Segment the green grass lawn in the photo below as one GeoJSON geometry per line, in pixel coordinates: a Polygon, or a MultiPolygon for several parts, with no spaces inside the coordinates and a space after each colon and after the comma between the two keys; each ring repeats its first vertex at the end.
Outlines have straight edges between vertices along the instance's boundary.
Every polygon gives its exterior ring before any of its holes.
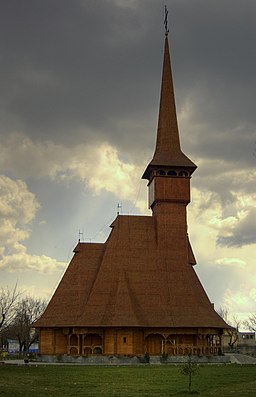
{"type": "MultiPolygon", "coordinates": [[[[0,365],[0,397],[7,397],[65,397],[96,396],[107,397],[111,396],[126,397],[138,396],[143,397],[188,396],[187,388],[188,378],[181,374],[178,366],[169,365],[151,366],[110,366],[40,365],[36,366],[14,365],[0,365]]],[[[196,395],[208,397],[215,396],[222,397],[256,397],[256,366],[235,365],[210,365],[200,366],[199,373],[193,378],[192,388],[196,395]]]]}

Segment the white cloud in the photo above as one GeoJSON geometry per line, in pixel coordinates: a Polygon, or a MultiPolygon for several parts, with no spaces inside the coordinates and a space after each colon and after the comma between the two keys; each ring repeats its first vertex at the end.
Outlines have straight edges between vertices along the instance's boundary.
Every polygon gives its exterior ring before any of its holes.
{"type": "Polygon", "coordinates": [[[255,302],[256,304],[256,288],[252,288],[250,291],[250,296],[255,302]]]}
{"type": "MultiPolygon", "coordinates": [[[[29,138],[19,134],[13,134],[0,148],[0,164],[4,170],[11,172],[21,178],[48,178],[67,182],[71,179],[75,179],[80,181],[95,194],[99,194],[103,190],[110,192],[116,195],[119,200],[129,200],[136,203],[137,208],[143,212],[147,211],[144,199],[138,198],[138,187],[135,181],[139,182],[144,168],[130,162],[121,160],[118,152],[116,148],[107,143],[102,143],[99,145],[82,144],[68,148],[62,145],[58,145],[50,141],[43,143],[34,142],[29,138]],[[11,155],[15,148],[15,156],[11,155]]],[[[143,166],[145,163],[142,158],[143,166]]]]}
{"type": "Polygon", "coordinates": [[[239,291],[235,291],[228,289],[225,292],[223,300],[223,307],[228,308],[229,312],[232,313],[237,314],[239,318],[243,318],[245,313],[251,312],[255,312],[255,299],[251,299],[251,291],[245,288],[241,288],[239,291]]]}
{"type": "Polygon", "coordinates": [[[238,258],[228,258],[224,257],[216,260],[216,264],[221,265],[232,265],[230,266],[236,265],[240,267],[245,268],[246,264],[246,262],[245,261],[238,258]]]}
{"type": "Polygon", "coordinates": [[[97,147],[93,146],[82,148],[83,158],[77,159],[81,156],[74,157],[69,166],[69,174],[73,175],[73,177],[79,177],[85,184],[86,182],[88,186],[94,194],[99,194],[104,190],[115,194],[118,200],[129,200],[136,203],[136,207],[141,211],[145,213],[146,209],[145,200],[138,196],[138,187],[135,183],[135,181],[140,181],[142,173],[142,168],[131,163],[122,161],[119,156],[117,149],[107,143],[104,143],[97,147]]]}
{"type": "Polygon", "coordinates": [[[23,245],[23,252],[17,253],[13,253],[12,255],[8,255],[4,256],[0,262],[0,269],[8,269],[8,271],[13,272],[21,271],[26,270],[34,270],[39,272],[44,273],[50,274],[54,272],[62,269],[66,264],[62,262],[58,262],[57,260],[44,255],[39,256],[37,255],[29,255],[26,251],[26,249],[23,245]]]}
{"type": "Polygon", "coordinates": [[[192,196],[193,200],[188,210],[188,222],[192,245],[194,249],[198,264],[197,270],[204,276],[206,281],[204,284],[206,291],[211,291],[211,297],[215,302],[217,308],[221,306],[228,308],[230,315],[238,314],[239,318],[246,318],[247,313],[251,311],[255,311],[255,290],[256,280],[255,265],[256,267],[255,255],[256,243],[244,246],[237,246],[217,245],[218,241],[219,235],[228,235],[232,232],[239,231],[245,226],[245,219],[248,220],[247,213],[248,209],[247,205],[251,206],[252,202],[256,204],[254,196],[244,192],[233,192],[235,200],[232,206],[232,216],[230,216],[229,203],[225,205],[219,196],[205,186],[205,190],[200,190],[196,188],[192,188],[192,196]]]}
{"type": "MultiPolygon", "coordinates": [[[[251,234],[250,214],[255,216],[256,197],[246,182],[247,178],[247,170],[231,171],[230,165],[223,162],[214,165],[221,168],[215,172],[223,171],[221,186],[217,185],[217,173],[211,178],[203,174],[192,178],[192,202],[188,210],[188,220],[190,236],[199,267],[204,269],[205,273],[214,274],[214,278],[208,278],[209,287],[215,281],[222,278],[223,274],[228,278],[218,283],[218,294],[212,296],[217,306],[229,305],[237,312],[243,313],[253,306],[255,293],[253,288],[256,283],[255,275],[255,244],[251,238],[251,245],[246,245],[246,249],[237,245],[230,246],[217,244],[219,236],[230,236],[234,239],[239,239],[241,234],[248,236],[248,242],[251,234]],[[194,188],[194,178],[197,183],[194,188]],[[244,297],[243,301],[238,297],[244,297]]],[[[28,172],[30,177],[50,178],[63,183],[68,183],[73,179],[80,181],[93,194],[97,195],[104,191],[111,192],[120,200],[129,200],[136,203],[136,207],[143,213],[147,213],[145,196],[146,188],[141,189],[143,196],[139,193],[139,183],[145,164],[145,159],[141,158],[141,167],[127,160],[123,160],[125,156],[107,142],[97,145],[81,144],[68,149],[61,145],[57,145],[51,142],[39,143],[33,142],[29,139],[20,135],[19,140],[21,147],[17,154],[16,158],[11,161],[13,146],[11,137],[0,149],[6,154],[0,160],[6,170],[14,172],[21,177],[28,172]],[[36,165],[28,168],[27,163],[36,165]]],[[[27,269],[37,269],[43,272],[50,272],[65,265],[45,256],[29,255],[22,243],[29,235],[29,223],[35,215],[38,205],[32,193],[28,191],[26,185],[22,182],[13,182],[7,178],[7,186],[12,186],[13,195],[7,193],[0,209],[0,213],[5,215],[2,221],[1,237],[5,242],[5,246],[0,247],[0,252],[5,259],[0,262],[0,266],[13,270],[22,268],[22,262],[27,269]],[[28,200],[24,200],[15,198],[21,189],[28,200]],[[14,208],[6,198],[13,196],[14,208]],[[17,218],[23,219],[23,223],[18,223],[17,218]]],[[[208,164],[212,170],[213,164],[208,164]]]]}
{"type": "Polygon", "coordinates": [[[30,296],[35,298],[37,299],[39,298],[47,301],[48,302],[53,293],[53,286],[48,284],[47,286],[43,286],[41,281],[39,284],[38,284],[33,281],[33,283],[29,283],[29,284],[25,282],[23,283],[19,283],[19,289],[22,293],[22,295],[26,296],[30,296]]]}
{"type": "Polygon", "coordinates": [[[11,251],[18,252],[22,249],[19,243],[29,237],[29,231],[28,226],[34,217],[39,206],[39,204],[33,194],[29,192],[25,183],[20,180],[15,181],[5,176],[0,175],[0,231],[0,243],[2,255],[11,251]]]}
{"type": "Polygon", "coordinates": [[[34,217],[39,205],[33,193],[29,192],[24,181],[18,180],[15,181],[1,174],[0,179],[0,194],[1,198],[0,211],[0,219],[7,218],[12,221],[19,223],[29,223],[34,217]]]}
{"type": "Polygon", "coordinates": [[[0,259],[0,270],[7,270],[11,272],[15,271],[34,270],[45,273],[53,272],[62,268],[65,264],[54,259],[44,256],[30,255],[27,251],[26,247],[23,243],[30,235],[31,231],[29,228],[31,222],[34,218],[39,207],[39,204],[34,194],[29,191],[25,182],[18,180],[13,180],[5,176],[0,175],[0,259]]]}
{"type": "Polygon", "coordinates": [[[55,144],[49,141],[43,142],[34,142],[29,138],[24,135],[16,133],[12,133],[5,142],[0,145],[0,163],[1,169],[10,172],[20,178],[24,178],[34,177],[41,178],[46,176],[53,178],[64,168],[68,168],[69,153],[68,149],[63,146],[55,144]]]}

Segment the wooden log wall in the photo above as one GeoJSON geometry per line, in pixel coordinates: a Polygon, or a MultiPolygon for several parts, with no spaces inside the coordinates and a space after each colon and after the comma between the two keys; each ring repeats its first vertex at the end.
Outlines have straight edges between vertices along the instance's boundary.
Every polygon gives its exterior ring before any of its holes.
{"type": "Polygon", "coordinates": [[[220,335],[210,334],[192,334],[192,332],[184,334],[174,334],[167,330],[153,330],[125,328],[88,329],[64,328],[47,328],[40,331],[40,353],[47,355],[61,354],[80,355],[100,354],[111,355],[143,355],[148,352],[151,355],[160,355],[165,353],[171,355],[185,355],[190,352],[197,355],[210,355],[217,354],[221,346],[221,339],[220,335]]]}

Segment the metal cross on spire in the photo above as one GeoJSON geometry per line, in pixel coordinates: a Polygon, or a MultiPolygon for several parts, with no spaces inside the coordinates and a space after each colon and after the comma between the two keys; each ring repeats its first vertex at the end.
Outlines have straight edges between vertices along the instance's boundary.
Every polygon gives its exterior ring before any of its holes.
{"type": "Polygon", "coordinates": [[[166,4],[164,7],[165,18],[164,19],[165,31],[165,35],[167,36],[169,32],[168,25],[168,10],[166,4]]]}
{"type": "Polygon", "coordinates": [[[83,237],[84,233],[80,231],[80,228],[79,230],[79,234],[78,232],[79,236],[78,242],[82,241],[81,240],[80,238],[82,237],[83,240],[83,237]]]}
{"type": "Polygon", "coordinates": [[[117,208],[117,215],[121,214],[120,213],[120,209],[122,212],[122,203],[118,203],[117,208]]]}

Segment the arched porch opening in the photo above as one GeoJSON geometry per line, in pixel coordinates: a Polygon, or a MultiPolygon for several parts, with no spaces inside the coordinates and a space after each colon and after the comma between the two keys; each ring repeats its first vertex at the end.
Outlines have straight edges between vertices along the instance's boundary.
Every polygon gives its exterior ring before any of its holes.
{"type": "Polygon", "coordinates": [[[102,335],[101,335],[97,333],[87,333],[89,334],[82,335],[82,350],[84,355],[91,355],[96,354],[94,355],[102,354],[103,352],[103,340],[102,335]]]}
{"type": "Polygon", "coordinates": [[[70,355],[78,355],[78,348],[76,347],[70,347],[69,352],[70,355]]]}
{"type": "Polygon", "coordinates": [[[79,335],[75,334],[70,334],[68,337],[68,354],[73,355],[78,355],[80,354],[79,341],[79,335]]]}
{"type": "Polygon", "coordinates": [[[68,354],[73,355],[94,355],[103,354],[103,337],[99,333],[95,333],[91,332],[93,333],[81,334],[70,334],[68,337],[68,354]]]}

